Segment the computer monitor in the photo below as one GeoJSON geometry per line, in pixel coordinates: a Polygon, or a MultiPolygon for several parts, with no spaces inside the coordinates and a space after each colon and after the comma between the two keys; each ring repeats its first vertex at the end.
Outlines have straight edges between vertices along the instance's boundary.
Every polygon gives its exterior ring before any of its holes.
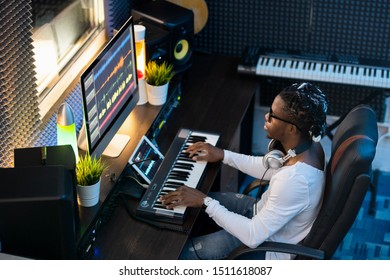
{"type": "Polygon", "coordinates": [[[87,149],[90,154],[98,156],[103,154],[113,157],[119,156],[119,155],[130,139],[130,136],[117,134],[119,129],[125,120],[136,105],[139,99],[134,36],[133,21],[132,17],[130,17],[81,76],[81,84],[83,104],[85,137],[81,132],[79,141],[79,145],[83,146],[81,143],[84,137],[87,143],[87,149]]]}

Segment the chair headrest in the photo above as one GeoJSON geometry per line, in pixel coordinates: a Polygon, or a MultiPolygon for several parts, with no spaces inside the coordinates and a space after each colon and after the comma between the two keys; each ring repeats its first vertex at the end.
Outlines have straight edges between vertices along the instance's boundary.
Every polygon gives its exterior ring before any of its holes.
{"type": "Polygon", "coordinates": [[[334,173],[335,168],[336,168],[338,163],[340,159],[344,154],[345,151],[351,143],[356,141],[360,139],[366,139],[372,141],[374,144],[375,142],[375,141],[367,136],[365,135],[353,135],[342,142],[335,152],[333,156],[332,160],[330,163],[330,174],[333,175],[334,173]]]}
{"type": "Polygon", "coordinates": [[[338,146],[347,139],[352,136],[357,135],[366,135],[376,143],[377,143],[378,139],[378,131],[376,114],[374,110],[369,106],[364,104],[360,104],[352,109],[345,117],[338,127],[334,135],[332,142],[332,151],[337,150],[338,146]]]}

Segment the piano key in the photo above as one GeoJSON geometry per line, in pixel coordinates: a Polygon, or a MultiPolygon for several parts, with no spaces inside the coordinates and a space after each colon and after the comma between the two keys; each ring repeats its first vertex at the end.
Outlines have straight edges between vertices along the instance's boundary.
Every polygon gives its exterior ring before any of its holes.
{"type": "MultiPolygon", "coordinates": [[[[161,194],[167,194],[176,190],[176,188],[168,186],[165,185],[162,189],[161,194]]],[[[160,198],[156,199],[159,200],[159,199],[160,198]]]]}
{"type": "Polygon", "coordinates": [[[182,181],[188,181],[186,180],[190,177],[189,175],[185,175],[171,172],[168,176],[167,178],[168,180],[172,179],[182,181]]]}
{"type": "Polygon", "coordinates": [[[207,138],[206,137],[198,136],[192,136],[188,139],[187,143],[205,142],[207,138]]]}
{"type": "Polygon", "coordinates": [[[388,80],[390,75],[390,69],[382,67],[363,65],[357,65],[344,63],[324,62],[306,59],[265,56],[260,56],[256,69],[255,74],[260,75],[296,79],[305,79],[317,81],[355,85],[367,86],[385,88],[390,88],[390,81],[388,80]]]}
{"type": "Polygon", "coordinates": [[[164,187],[168,187],[176,190],[178,188],[184,185],[182,183],[174,182],[166,182],[164,185],[164,187]]]}
{"type": "Polygon", "coordinates": [[[188,152],[186,152],[186,151],[189,146],[185,146],[187,147],[183,147],[183,149],[179,154],[179,156],[184,157],[190,158],[189,157],[190,153],[188,152]]]}
{"type": "Polygon", "coordinates": [[[182,163],[183,162],[179,162],[175,164],[175,168],[181,170],[191,170],[189,171],[193,170],[194,166],[193,163],[189,164],[185,164],[184,162],[182,163]]]}
{"type": "Polygon", "coordinates": [[[179,155],[177,161],[179,163],[183,165],[190,165],[196,161],[193,158],[189,157],[186,155],[179,155]]]}
{"type": "Polygon", "coordinates": [[[181,170],[180,168],[176,168],[176,164],[175,164],[171,172],[171,174],[173,174],[183,176],[189,176],[190,174],[191,173],[185,170],[181,170]]]}
{"type": "Polygon", "coordinates": [[[261,58],[259,61],[260,64],[263,65],[265,61],[265,59],[266,58],[262,57],[261,58]]]}
{"type": "Polygon", "coordinates": [[[184,185],[182,182],[168,181],[162,186],[164,187],[168,187],[176,190],[178,188],[184,185]]]}
{"type": "Polygon", "coordinates": [[[190,176],[189,174],[185,174],[179,173],[177,171],[173,171],[169,174],[168,179],[171,179],[184,180],[184,181],[188,179],[190,176]]]}

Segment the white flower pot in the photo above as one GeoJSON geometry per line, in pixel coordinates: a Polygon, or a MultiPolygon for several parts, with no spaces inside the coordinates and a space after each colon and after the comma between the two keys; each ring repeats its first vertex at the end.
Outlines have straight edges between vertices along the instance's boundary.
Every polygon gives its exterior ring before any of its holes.
{"type": "Polygon", "coordinates": [[[147,93],[148,101],[151,105],[156,105],[156,106],[165,104],[167,98],[169,83],[159,86],[155,86],[151,85],[146,82],[146,89],[147,93]]]}
{"type": "Polygon", "coordinates": [[[77,185],[77,196],[78,204],[85,207],[90,207],[94,206],[99,202],[100,190],[100,181],[101,183],[100,179],[98,182],[93,185],[87,186],[83,186],[77,185]]]}

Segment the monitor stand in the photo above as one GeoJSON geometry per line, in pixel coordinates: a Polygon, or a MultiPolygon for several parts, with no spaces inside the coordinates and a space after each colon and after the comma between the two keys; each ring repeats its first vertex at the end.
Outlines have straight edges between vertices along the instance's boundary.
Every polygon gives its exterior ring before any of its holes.
{"type": "MultiPolygon", "coordinates": [[[[123,134],[121,134],[117,133],[110,142],[106,149],[104,150],[103,155],[111,158],[115,158],[119,156],[124,149],[127,144],[130,140],[130,136],[123,134]]],[[[83,124],[78,139],[78,146],[81,150],[86,151],[88,150],[87,140],[85,132],[85,128],[83,124]]]]}
{"type": "Polygon", "coordinates": [[[110,142],[106,149],[104,150],[103,155],[106,156],[113,158],[115,158],[119,156],[124,149],[127,144],[130,140],[130,136],[123,134],[119,134],[117,133],[110,142]]]}

